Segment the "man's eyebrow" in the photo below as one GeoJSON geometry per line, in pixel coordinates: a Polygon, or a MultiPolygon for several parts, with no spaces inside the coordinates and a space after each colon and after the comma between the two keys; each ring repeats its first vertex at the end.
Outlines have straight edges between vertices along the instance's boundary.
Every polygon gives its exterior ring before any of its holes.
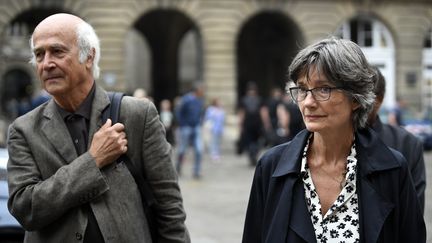
{"type": "Polygon", "coordinates": [[[49,45],[47,48],[41,47],[35,47],[33,50],[34,53],[40,51],[44,50],[45,49],[58,49],[69,50],[69,48],[67,46],[59,44],[53,44],[49,45]]]}
{"type": "Polygon", "coordinates": [[[34,48],[33,48],[32,52],[35,53],[43,50],[43,48],[41,47],[36,47],[34,48]]]}

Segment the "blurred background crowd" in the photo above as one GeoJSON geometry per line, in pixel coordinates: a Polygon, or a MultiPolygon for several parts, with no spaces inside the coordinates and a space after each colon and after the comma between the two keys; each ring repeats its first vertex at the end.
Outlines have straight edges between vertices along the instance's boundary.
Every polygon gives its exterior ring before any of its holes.
{"type": "MultiPolygon", "coordinates": [[[[92,24],[101,40],[101,78],[97,82],[109,90],[120,91],[136,97],[151,99],[159,110],[161,120],[165,126],[167,139],[176,150],[193,149],[196,157],[194,171],[196,178],[201,178],[199,163],[205,153],[212,162],[218,163],[224,160],[223,143],[227,141],[234,147],[233,153],[246,156],[250,165],[254,166],[261,152],[269,147],[288,141],[304,126],[298,109],[287,94],[285,85],[287,68],[299,49],[317,40],[333,35],[354,41],[360,46],[371,64],[379,69],[387,81],[386,94],[380,112],[382,122],[403,127],[421,139],[426,151],[432,150],[432,0],[171,0],[109,0],[105,1],[93,0],[0,0],[0,147],[6,147],[7,128],[11,121],[51,98],[41,88],[32,67],[28,62],[30,57],[29,38],[36,24],[53,13],[64,12],[75,14],[92,24]],[[193,138],[200,139],[204,146],[200,147],[182,136],[182,122],[194,118],[184,117],[184,109],[198,109],[200,133],[193,138]],[[203,102],[193,102],[184,108],[191,96],[196,97],[203,102]],[[196,93],[198,85],[202,90],[196,93]]],[[[175,160],[179,174],[183,159],[181,154],[175,160]]]]}

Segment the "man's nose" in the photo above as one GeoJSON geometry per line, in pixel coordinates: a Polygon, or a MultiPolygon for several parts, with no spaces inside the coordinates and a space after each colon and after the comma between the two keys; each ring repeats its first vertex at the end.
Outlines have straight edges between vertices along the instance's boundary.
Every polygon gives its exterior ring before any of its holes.
{"type": "Polygon", "coordinates": [[[41,63],[43,69],[50,69],[54,67],[55,67],[55,63],[54,63],[51,55],[47,52],[46,52],[41,63]]]}

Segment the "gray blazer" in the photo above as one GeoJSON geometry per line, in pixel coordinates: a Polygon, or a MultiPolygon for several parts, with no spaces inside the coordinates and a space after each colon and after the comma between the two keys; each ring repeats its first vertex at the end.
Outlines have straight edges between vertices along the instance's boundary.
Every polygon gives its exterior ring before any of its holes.
{"type": "MultiPolygon", "coordinates": [[[[9,210],[26,229],[25,242],[52,242],[59,243],[75,242],[82,239],[87,223],[87,218],[83,205],[89,202],[97,220],[105,242],[151,242],[148,226],[143,212],[140,195],[133,178],[123,163],[115,163],[98,170],[92,156],[87,152],[78,157],[66,126],[57,110],[55,103],[51,100],[23,116],[16,119],[9,129],[8,151],[9,149],[8,176],[10,197],[8,202],[9,210]]],[[[191,242],[185,224],[185,214],[176,173],[171,160],[171,148],[165,139],[163,126],[159,120],[156,108],[151,102],[125,97],[122,102],[120,120],[125,126],[128,142],[128,155],[134,163],[141,163],[145,171],[157,202],[160,242],[191,242]]],[[[97,85],[92,108],[88,141],[90,146],[94,133],[102,126],[101,113],[109,103],[106,92],[97,85]]]]}

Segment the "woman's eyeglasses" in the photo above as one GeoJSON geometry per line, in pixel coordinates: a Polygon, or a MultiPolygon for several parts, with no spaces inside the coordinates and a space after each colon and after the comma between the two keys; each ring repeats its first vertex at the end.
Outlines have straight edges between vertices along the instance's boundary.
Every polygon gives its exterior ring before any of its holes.
{"type": "Polygon", "coordinates": [[[288,89],[292,98],[295,102],[300,102],[306,99],[307,93],[310,92],[315,100],[318,101],[324,101],[329,100],[332,90],[337,89],[344,89],[340,87],[318,87],[310,89],[308,89],[301,87],[292,87],[288,89]]]}

